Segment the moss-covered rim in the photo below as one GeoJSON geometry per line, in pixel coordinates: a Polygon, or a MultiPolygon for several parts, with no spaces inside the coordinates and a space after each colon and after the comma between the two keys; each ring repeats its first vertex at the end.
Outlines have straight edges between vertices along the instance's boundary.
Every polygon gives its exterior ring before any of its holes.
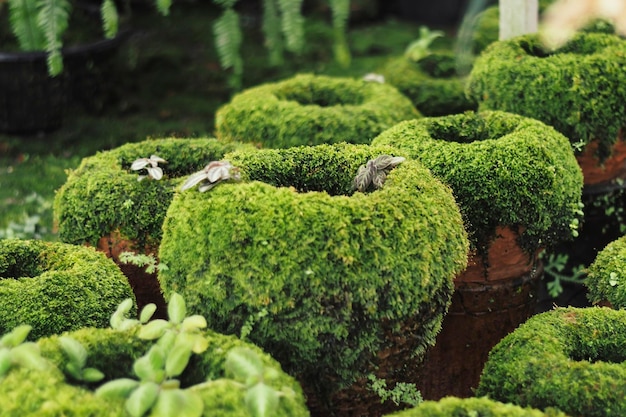
{"type": "Polygon", "coordinates": [[[591,302],[596,303],[609,302],[613,308],[620,309],[626,308],[626,236],[609,243],[598,255],[588,269],[588,275],[585,281],[585,285],[588,290],[587,297],[591,302]]]}
{"type": "Polygon", "coordinates": [[[491,352],[482,374],[477,393],[505,402],[510,402],[538,408],[556,407],[571,415],[583,415],[591,417],[622,417],[626,409],[623,399],[626,394],[626,388],[622,382],[626,376],[626,336],[626,311],[595,307],[583,308],[561,308],[534,316],[512,333],[505,337],[491,352]]]}
{"type": "Polygon", "coordinates": [[[577,149],[595,139],[601,143],[596,153],[601,162],[611,154],[611,146],[616,142],[619,130],[626,125],[626,110],[622,104],[626,99],[626,75],[622,69],[626,62],[626,41],[613,34],[579,32],[568,43],[556,50],[550,51],[545,48],[538,34],[523,35],[504,41],[493,42],[476,60],[468,81],[466,94],[478,102],[480,110],[502,110],[538,119],[552,126],[569,138],[574,148],[577,149]]]}
{"type": "Polygon", "coordinates": [[[253,149],[251,145],[240,144],[235,142],[223,143],[211,138],[186,139],[169,138],[148,140],[124,145],[83,159],[78,168],[70,173],[66,182],[57,192],[54,203],[54,213],[61,241],[77,244],[89,243],[95,247],[100,238],[118,231],[123,238],[136,242],[138,247],[150,246],[157,247],[160,240],[162,222],[177,185],[183,182],[185,176],[198,171],[213,160],[221,160],[225,153],[238,149],[253,149]],[[155,154],[168,162],[159,164],[165,174],[161,180],[146,179],[138,181],[139,175],[146,172],[130,170],[132,162],[140,158],[148,158],[155,154]]]}
{"type": "Polygon", "coordinates": [[[566,138],[547,125],[532,119],[500,111],[483,111],[402,122],[375,138],[372,144],[395,146],[421,162],[439,178],[451,187],[463,214],[472,243],[480,253],[485,252],[494,236],[497,226],[508,226],[521,231],[520,244],[530,252],[571,237],[573,228],[581,214],[580,204],[583,181],[582,174],[566,138]]]}

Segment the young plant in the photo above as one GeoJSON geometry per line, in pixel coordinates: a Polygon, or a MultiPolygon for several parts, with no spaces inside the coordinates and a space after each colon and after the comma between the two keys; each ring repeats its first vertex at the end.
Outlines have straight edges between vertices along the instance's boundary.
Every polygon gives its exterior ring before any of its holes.
{"type": "Polygon", "coordinates": [[[127,264],[131,264],[140,267],[145,267],[145,270],[148,274],[152,274],[158,271],[163,271],[168,269],[167,265],[158,262],[154,256],[150,254],[141,254],[127,251],[123,251],[125,252],[120,253],[119,258],[120,262],[127,264]]]}
{"type": "Polygon", "coordinates": [[[32,369],[43,370],[50,366],[49,362],[41,356],[39,348],[35,343],[25,341],[32,328],[30,325],[20,325],[10,332],[3,335],[0,339],[0,381],[13,367],[20,366],[32,369]]]}
{"type": "Polygon", "coordinates": [[[583,264],[572,267],[570,275],[565,272],[565,268],[569,259],[569,255],[562,253],[558,254],[542,252],[541,256],[544,262],[544,273],[545,277],[552,277],[552,280],[546,283],[546,288],[549,294],[553,298],[557,298],[563,291],[562,282],[568,282],[576,284],[583,284],[587,274],[587,270],[583,264]]]}
{"type": "Polygon", "coordinates": [[[59,341],[62,349],[68,358],[69,360],[65,367],[64,372],[72,379],[79,382],[92,383],[100,381],[104,378],[104,374],[96,368],[86,367],[86,362],[88,354],[86,350],[79,341],[67,336],[60,336],[59,341]]]}
{"type": "Polygon", "coordinates": [[[152,155],[148,158],[141,158],[134,161],[131,165],[131,170],[138,171],[145,169],[147,170],[147,175],[141,175],[138,177],[138,181],[148,178],[156,180],[160,180],[163,176],[163,170],[157,165],[160,163],[167,163],[167,161],[155,155],[152,155]]]}
{"type": "Polygon", "coordinates": [[[358,171],[354,181],[354,187],[357,191],[364,192],[373,189],[381,189],[387,177],[388,172],[406,159],[403,157],[393,157],[389,155],[382,155],[372,160],[369,160],[366,164],[361,166],[358,171]]]}
{"type": "Polygon", "coordinates": [[[430,53],[430,47],[433,41],[438,38],[444,36],[444,32],[436,30],[432,32],[427,26],[422,26],[420,29],[420,34],[419,38],[408,45],[404,53],[405,57],[414,62],[417,62],[426,56],[430,53]]]}
{"type": "Polygon", "coordinates": [[[181,187],[181,192],[200,184],[199,189],[200,192],[204,192],[209,190],[222,181],[229,180],[240,180],[239,169],[231,165],[231,163],[227,161],[212,161],[202,170],[191,175],[181,187]]]}
{"type": "Polygon", "coordinates": [[[420,392],[414,384],[400,382],[395,385],[393,389],[388,389],[386,380],[379,378],[372,374],[367,376],[370,383],[370,387],[381,399],[381,403],[391,399],[395,405],[400,405],[402,402],[411,406],[417,406],[424,401],[420,392]]]}

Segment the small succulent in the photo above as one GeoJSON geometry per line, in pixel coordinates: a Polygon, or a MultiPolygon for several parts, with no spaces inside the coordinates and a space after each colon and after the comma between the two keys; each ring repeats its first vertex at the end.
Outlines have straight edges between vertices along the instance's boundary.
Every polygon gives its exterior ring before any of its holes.
{"type": "Polygon", "coordinates": [[[377,82],[383,84],[385,83],[385,79],[384,75],[373,73],[367,73],[363,78],[364,81],[371,82],[377,82]]]}
{"type": "Polygon", "coordinates": [[[374,189],[381,189],[384,183],[388,172],[406,159],[403,157],[395,157],[388,155],[382,155],[372,160],[369,160],[366,164],[361,166],[358,171],[354,181],[354,185],[355,189],[361,192],[365,192],[373,186],[374,189]]]}
{"type": "Polygon", "coordinates": [[[181,192],[200,184],[199,191],[202,192],[208,191],[220,182],[226,180],[240,180],[239,169],[227,161],[212,161],[202,170],[191,175],[181,187],[181,192]]]}
{"type": "Polygon", "coordinates": [[[163,176],[163,170],[157,165],[160,163],[167,163],[167,161],[161,158],[156,155],[151,155],[150,158],[141,158],[134,161],[131,166],[131,170],[139,171],[146,168],[148,175],[141,175],[137,178],[139,182],[147,177],[156,180],[160,180],[163,176]]]}

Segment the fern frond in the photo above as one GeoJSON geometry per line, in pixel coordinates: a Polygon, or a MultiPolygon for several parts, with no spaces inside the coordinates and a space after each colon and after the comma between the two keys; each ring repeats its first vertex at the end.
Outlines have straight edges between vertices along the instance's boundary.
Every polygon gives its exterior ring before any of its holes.
{"type": "Polygon", "coordinates": [[[278,0],[278,3],[281,16],[281,26],[286,42],[286,49],[292,52],[297,53],[301,52],[304,44],[304,19],[301,12],[302,6],[302,0],[278,0]]]}
{"type": "Polygon", "coordinates": [[[350,66],[351,56],[345,34],[350,11],[350,0],[329,0],[332,13],[332,17],[334,40],[334,45],[333,47],[335,59],[341,66],[346,67],[350,66]]]}
{"type": "Polygon", "coordinates": [[[164,16],[168,16],[169,15],[170,7],[171,9],[172,0],[156,0],[156,6],[159,13],[164,16]]]}
{"type": "Polygon", "coordinates": [[[117,8],[113,0],[103,0],[101,7],[101,14],[104,33],[105,37],[109,39],[114,38],[118,31],[119,16],[118,15],[117,8]]]}
{"type": "Polygon", "coordinates": [[[56,76],[62,71],[63,67],[61,54],[62,40],[62,36],[67,28],[71,6],[68,0],[39,0],[39,10],[37,18],[37,22],[45,37],[45,49],[48,54],[48,71],[51,76],[56,76]]]}
{"type": "Polygon", "coordinates": [[[278,10],[276,2],[278,0],[263,0],[263,19],[262,28],[265,38],[265,45],[269,53],[269,59],[270,65],[277,66],[281,65],[284,61],[283,56],[284,45],[282,40],[278,10]]]}
{"type": "Polygon", "coordinates": [[[213,28],[216,48],[222,68],[227,69],[232,69],[233,75],[230,81],[232,87],[237,88],[241,85],[241,78],[243,71],[243,62],[240,53],[240,48],[242,40],[242,34],[238,14],[231,8],[225,10],[221,16],[214,23],[213,28]]]}
{"type": "Polygon", "coordinates": [[[42,50],[45,48],[45,38],[37,23],[37,0],[8,0],[10,23],[12,32],[16,38],[21,49],[25,51],[42,50]]]}

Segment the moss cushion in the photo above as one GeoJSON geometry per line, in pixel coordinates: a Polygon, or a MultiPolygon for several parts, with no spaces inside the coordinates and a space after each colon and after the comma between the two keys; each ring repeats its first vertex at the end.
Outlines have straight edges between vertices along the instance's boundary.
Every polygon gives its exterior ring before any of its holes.
{"type": "Polygon", "coordinates": [[[242,183],[223,183],[206,193],[189,190],[176,195],[165,222],[160,257],[170,268],[159,275],[165,294],[175,290],[184,296],[190,308],[207,317],[212,327],[226,333],[237,333],[247,319],[266,311],[267,315],[259,318],[249,338],[264,348],[282,363],[286,370],[300,379],[318,380],[327,387],[349,384],[377,362],[376,353],[393,344],[396,336],[405,340],[408,354],[418,361],[427,346],[432,344],[450,299],[454,274],[465,268],[468,244],[461,217],[450,190],[414,161],[406,160],[389,172],[383,188],[369,193],[353,192],[353,180],[360,166],[382,154],[395,154],[393,148],[362,145],[337,144],[231,153],[225,157],[241,170],[242,183]]]}
{"type": "Polygon", "coordinates": [[[623,417],[626,413],[626,312],[597,307],[584,308],[561,308],[534,316],[494,347],[485,366],[477,391],[477,395],[487,395],[496,400],[537,408],[556,407],[572,416],[599,417],[623,417]]]}
{"type": "Polygon", "coordinates": [[[621,309],[626,308],[626,236],[611,242],[603,249],[598,253],[596,258],[592,264],[588,267],[588,275],[585,281],[585,285],[588,289],[587,296],[590,301],[594,303],[599,303],[607,301],[615,308],[621,309]]]}
{"type": "Polygon", "coordinates": [[[498,225],[519,227],[523,246],[530,251],[571,236],[571,224],[577,218],[583,181],[581,172],[567,139],[550,127],[536,120],[503,112],[468,113],[403,122],[384,132],[374,140],[373,144],[395,146],[419,160],[437,176],[451,187],[463,214],[473,245],[479,250],[486,248],[493,237],[498,225]]]}
{"type": "MultiPolygon", "coordinates": [[[[0,385],[0,415],[11,416],[85,417],[120,417],[128,415],[124,409],[122,401],[104,400],[92,392],[96,387],[69,383],[59,370],[65,367],[68,359],[61,349],[58,338],[54,336],[37,341],[43,355],[58,366],[47,371],[38,371],[21,368],[12,369],[0,385]]],[[[211,379],[215,380],[224,377],[224,364],[226,355],[232,347],[246,347],[257,352],[265,366],[275,371],[276,378],[267,383],[280,391],[285,387],[293,391],[293,396],[284,396],[280,398],[278,411],[273,416],[293,417],[308,416],[301,388],[294,379],[283,372],[278,363],[255,346],[233,337],[207,332],[206,337],[210,347],[199,356],[193,355],[190,363],[180,379],[183,388],[211,379]]],[[[101,370],[105,375],[105,381],[118,378],[135,378],[132,372],[133,362],[147,351],[151,343],[137,338],[132,331],[122,332],[109,329],[82,329],[68,334],[81,343],[88,351],[87,366],[101,370]]],[[[214,382],[200,392],[205,405],[203,416],[239,417],[249,415],[244,400],[244,392],[231,380],[225,379],[214,382]]]]}
{"type": "Polygon", "coordinates": [[[569,138],[573,145],[585,145],[595,138],[600,141],[597,154],[601,161],[610,155],[610,149],[617,140],[618,132],[626,123],[626,72],[622,71],[626,63],[626,42],[616,35],[596,33],[577,33],[570,42],[553,52],[546,50],[542,45],[538,34],[526,35],[491,44],[476,60],[468,81],[467,94],[479,103],[479,109],[503,110],[534,118],[552,126],[569,138]]]}
{"type": "Polygon", "coordinates": [[[473,110],[477,109],[477,104],[465,96],[465,79],[458,76],[456,66],[456,57],[449,53],[433,53],[416,62],[412,61],[403,56],[389,61],[377,72],[385,76],[385,81],[396,87],[411,100],[420,113],[426,116],[438,116],[459,113],[468,110],[473,110]]]}
{"type": "Polygon", "coordinates": [[[54,213],[61,241],[77,244],[89,243],[95,246],[100,238],[117,231],[126,239],[137,242],[141,246],[157,246],[161,236],[161,226],[167,209],[173,196],[175,185],[179,183],[182,177],[199,170],[212,160],[219,160],[227,152],[247,146],[235,143],[222,143],[214,139],[175,139],[171,138],[130,143],[109,151],[100,152],[93,156],[84,158],[78,168],[70,173],[67,181],[57,192],[54,203],[54,213]],[[154,154],[164,159],[168,162],[160,165],[164,172],[163,179],[138,181],[139,172],[129,169],[136,159],[149,157],[154,154]]]}
{"type": "Polygon", "coordinates": [[[28,324],[33,327],[29,337],[33,339],[87,326],[103,327],[108,326],[110,314],[120,302],[127,298],[134,298],[133,293],[125,277],[113,262],[91,248],[60,243],[35,240],[0,240],[0,335],[21,324],[28,324]]]}
{"type": "Polygon", "coordinates": [[[234,96],[231,102],[221,107],[216,114],[216,135],[219,139],[253,143],[267,148],[280,148],[301,145],[327,144],[340,142],[359,143],[369,143],[376,135],[400,121],[420,117],[411,101],[390,85],[349,78],[306,74],[301,74],[285,80],[253,87],[234,96]]]}
{"type": "Polygon", "coordinates": [[[529,408],[524,408],[511,404],[503,403],[491,400],[487,397],[477,398],[466,398],[446,397],[438,401],[425,401],[416,407],[392,414],[387,417],[499,417],[568,417],[563,413],[554,409],[546,410],[546,412],[529,408]]]}

